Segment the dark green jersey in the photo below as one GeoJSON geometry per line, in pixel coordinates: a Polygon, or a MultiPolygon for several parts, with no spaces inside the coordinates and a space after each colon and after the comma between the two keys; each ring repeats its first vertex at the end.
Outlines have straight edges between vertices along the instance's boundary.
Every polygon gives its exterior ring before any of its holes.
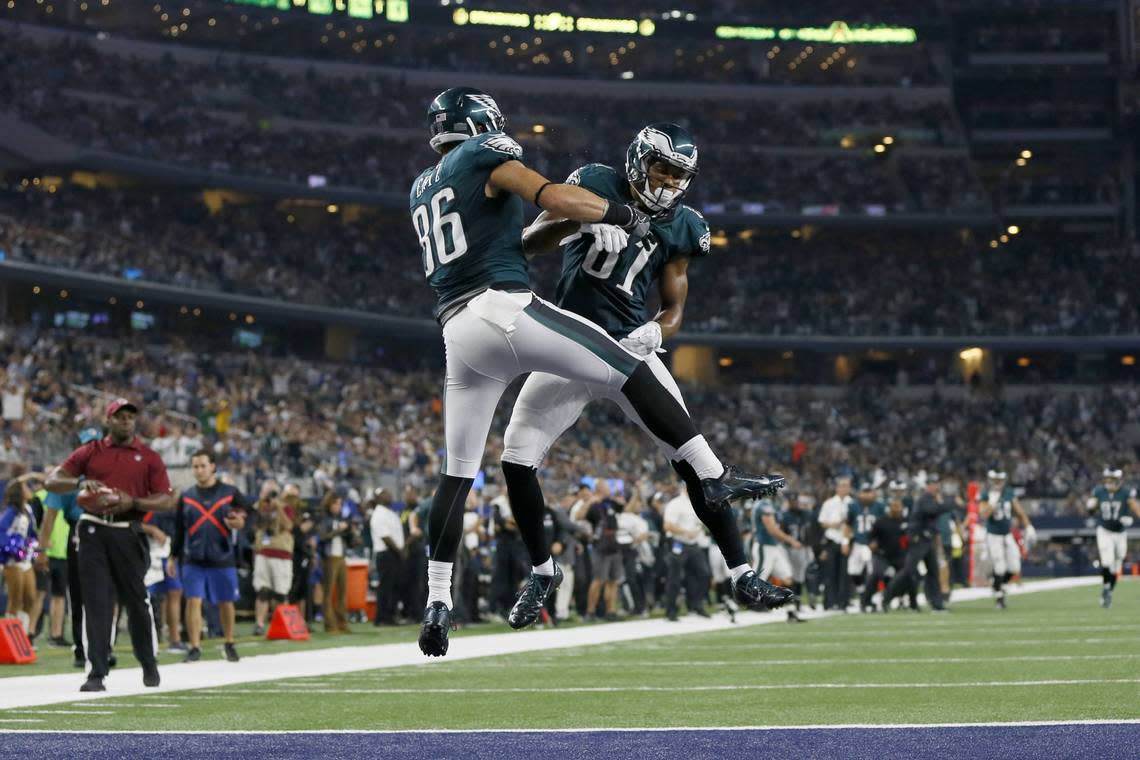
{"type": "MultiPolygon", "coordinates": [[[[681,205],[666,219],[652,221],[651,230],[645,238],[629,244],[623,252],[610,254],[595,248],[593,235],[576,233],[563,248],[562,272],[556,294],[557,304],[596,323],[616,338],[621,338],[652,319],[647,307],[651,287],[660,276],[667,262],[680,257],[700,257],[708,254],[711,240],[709,228],[702,216],[690,207],[681,205]]],[[[600,164],[590,164],[577,169],[566,182],[579,185],[614,203],[627,204],[634,202],[626,178],[610,167],[600,164]]]]}
{"type": "Polygon", "coordinates": [[[994,508],[986,522],[986,529],[988,533],[998,535],[1006,535],[1010,533],[1013,514],[1013,501],[1015,497],[1012,487],[1006,486],[1000,492],[992,491],[983,491],[979,498],[980,502],[989,503],[994,508]]]}
{"type": "Polygon", "coordinates": [[[769,498],[764,498],[756,502],[753,511],[753,528],[756,541],[763,546],[772,546],[779,543],[764,526],[763,521],[763,515],[772,515],[775,519],[777,516],[777,507],[775,502],[769,498]]]}
{"type": "Polygon", "coordinates": [[[1105,486],[1101,485],[1095,488],[1089,501],[1089,508],[1095,510],[1098,526],[1117,532],[1123,531],[1126,527],[1122,520],[1132,515],[1128,502],[1136,497],[1136,489],[1124,487],[1120,487],[1110,492],[1105,486]]]}
{"type": "Polygon", "coordinates": [[[869,534],[876,520],[885,514],[885,507],[877,500],[865,506],[857,500],[849,504],[847,522],[851,527],[853,534],[852,539],[854,543],[863,544],[869,543],[869,534]]]}
{"type": "Polygon", "coordinates": [[[499,132],[489,132],[465,140],[417,177],[410,192],[410,207],[414,227],[421,243],[425,273],[437,297],[437,316],[451,304],[461,302],[491,286],[529,288],[528,266],[522,250],[523,201],[514,194],[503,193],[493,198],[486,197],[485,186],[492,171],[503,163],[521,158],[522,149],[512,138],[499,132]]]}
{"type": "Polygon", "coordinates": [[[812,516],[810,512],[806,510],[790,508],[785,510],[780,513],[778,521],[782,529],[789,535],[799,541],[805,542],[809,526],[812,521],[812,516]]]}

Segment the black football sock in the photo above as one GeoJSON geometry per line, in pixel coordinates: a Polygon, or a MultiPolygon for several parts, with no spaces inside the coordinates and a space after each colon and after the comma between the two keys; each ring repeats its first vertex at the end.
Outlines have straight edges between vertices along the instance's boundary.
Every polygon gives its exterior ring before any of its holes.
{"type": "Polygon", "coordinates": [[[1003,577],[998,575],[993,575],[993,590],[996,592],[1000,592],[1002,588],[1003,582],[1003,577]]]}
{"type": "Polygon", "coordinates": [[[1003,575],[1003,584],[1008,584],[1011,580],[1013,576],[1013,574],[1009,572],[1008,572],[1003,575]]]}
{"type": "Polygon", "coordinates": [[[698,517],[708,529],[720,549],[726,563],[730,569],[747,563],[747,558],[739,528],[735,509],[710,509],[705,501],[699,478],[691,464],[684,461],[675,461],[671,464],[684,480],[690,500],[698,517]]]}
{"type": "Polygon", "coordinates": [[[1109,574],[1110,578],[1109,582],[1109,586],[1110,590],[1114,590],[1117,580],[1117,575],[1110,571],[1109,574]]]}
{"type": "Polygon", "coordinates": [[[533,565],[543,565],[550,557],[546,537],[544,523],[545,502],[535,468],[511,462],[503,461],[501,465],[512,513],[533,565]]]}
{"type": "Polygon", "coordinates": [[[801,610],[803,583],[793,583],[792,588],[793,592],[796,596],[795,601],[795,608],[797,611],[801,610]]]}
{"type": "Polygon", "coordinates": [[[440,482],[433,497],[428,519],[430,543],[430,560],[442,562],[454,562],[462,534],[462,529],[466,498],[474,481],[470,478],[463,478],[447,475],[441,475],[440,482]]]}
{"type": "Polygon", "coordinates": [[[1113,575],[1109,570],[1102,568],[1101,572],[1103,581],[1103,585],[1107,588],[1111,588],[1112,585],[1113,575]]]}
{"type": "Polygon", "coordinates": [[[621,390],[652,434],[676,450],[699,434],[696,427],[680,402],[670,394],[653,373],[651,368],[645,362],[638,362],[638,366],[626,381],[621,390]]]}

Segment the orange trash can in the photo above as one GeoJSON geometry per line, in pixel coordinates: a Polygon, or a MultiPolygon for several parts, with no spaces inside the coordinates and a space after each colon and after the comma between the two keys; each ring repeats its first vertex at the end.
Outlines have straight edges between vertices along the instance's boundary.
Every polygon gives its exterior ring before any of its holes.
{"type": "Polygon", "coordinates": [[[346,598],[348,611],[362,611],[366,609],[367,603],[368,578],[369,564],[368,560],[360,558],[346,558],[347,585],[346,598]]]}

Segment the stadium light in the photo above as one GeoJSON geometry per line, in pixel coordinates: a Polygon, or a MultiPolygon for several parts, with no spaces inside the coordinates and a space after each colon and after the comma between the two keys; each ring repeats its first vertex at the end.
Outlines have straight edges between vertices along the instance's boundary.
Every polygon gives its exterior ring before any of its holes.
{"type": "Polygon", "coordinates": [[[541,134],[545,133],[546,129],[544,125],[540,124],[536,124],[532,126],[532,130],[534,134],[541,134]]]}
{"type": "Polygon", "coordinates": [[[1032,153],[1030,149],[1025,149],[1020,152],[1020,157],[1024,159],[1028,159],[1032,158],[1032,153]]]}
{"type": "Polygon", "coordinates": [[[1002,234],[999,238],[1000,242],[1004,244],[1009,242],[1009,236],[1005,234],[1002,234]]]}
{"type": "Polygon", "coordinates": [[[1030,358],[1022,356],[1017,359],[1017,365],[1024,368],[1030,366],[1031,362],[1030,358]]]}
{"type": "Polygon", "coordinates": [[[1020,233],[1020,228],[1016,225],[1008,225],[1007,230],[1008,234],[1012,235],[1016,235],[1020,233]]]}
{"type": "Polygon", "coordinates": [[[729,367],[733,365],[734,361],[731,357],[721,357],[718,362],[720,367],[729,367]]]}
{"type": "Polygon", "coordinates": [[[38,286],[33,286],[32,292],[37,295],[41,293],[41,287],[37,285],[38,286]]]}
{"type": "Polygon", "coordinates": [[[960,359],[966,362],[979,362],[983,357],[984,353],[983,349],[976,347],[972,347],[961,350],[959,354],[960,359]]]}
{"type": "Polygon", "coordinates": [[[882,143],[886,145],[890,145],[893,144],[894,140],[893,136],[886,136],[882,139],[882,143]]]}
{"type": "Polygon", "coordinates": [[[1126,355],[1121,358],[1121,364],[1125,366],[1134,366],[1136,363],[1136,357],[1133,355],[1126,355]]]}
{"type": "Polygon", "coordinates": [[[990,247],[994,249],[998,248],[999,244],[997,240],[991,240],[989,244],[990,247]]]}
{"type": "Polygon", "coordinates": [[[880,154],[885,152],[886,148],[883,144],[876,144],[873,149],[875,153],[879,153],[880,154]]]}
{"type": "Polygon", "coordinates": [[[1028,164],[1027,163],[1026,159],[1022,158],[1018,158],[1015,162],[1017,166],[1022,167],[1026,166],[1028,164]]]}
{"type": "Polygon", "coordinates": [[[143,300],[139,300],[135,302],[136,309],[140,309],[144,308],[145,304],[143,300]]]}

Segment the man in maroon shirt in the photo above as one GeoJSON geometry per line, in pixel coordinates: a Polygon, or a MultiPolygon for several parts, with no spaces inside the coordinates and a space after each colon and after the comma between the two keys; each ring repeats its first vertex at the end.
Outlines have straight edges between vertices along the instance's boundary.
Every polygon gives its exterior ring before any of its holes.
{"type": "Polygon", "coordinates": [[[82,489],[94,492],[106,487],[119,490],[120,501],[101,515],[85,511],[76,527],[79,538],[78,558],[85,611],[86,653],[92,668],[80,691],[105,691],[103,680],[107,674],[115,594],[129,613],[129,628],[135,656],[142,666],[144,686],[158,687],[160,680],[156,659],[157,646],[153,617],[143,577],[150,563],[149,550],[141,521],[147,511],[172,511],[177,505],[162,459],[136,437],[138,408],[126,399],[116,399],[106,409],[108,436],[80,446],[48,477],[46,489],[57,494],[82,489]]]}

